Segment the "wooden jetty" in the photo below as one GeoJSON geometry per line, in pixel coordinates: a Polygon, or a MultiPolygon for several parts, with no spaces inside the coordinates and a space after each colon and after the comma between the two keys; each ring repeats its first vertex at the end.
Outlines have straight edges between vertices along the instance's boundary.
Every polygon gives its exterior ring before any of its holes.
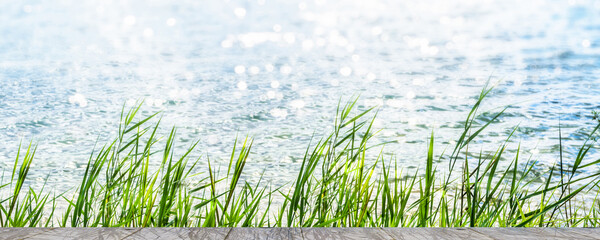
{"type": "Polygon", "coordinates": [[[367,239],[479,239],[485,240],[494,239],[507,239],[511,240],[526,239],[538,240],[545,239],[600,239],[600,228],[0,228],[0,239],[100,239],[104,240],[115,239],[253,239],[367,239]]]}

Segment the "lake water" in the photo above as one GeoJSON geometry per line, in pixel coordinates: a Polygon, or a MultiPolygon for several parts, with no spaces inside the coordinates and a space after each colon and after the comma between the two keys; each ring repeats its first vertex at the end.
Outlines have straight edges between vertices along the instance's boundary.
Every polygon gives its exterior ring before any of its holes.
{"type": "Polygon", "coordinates": [[[338,100],[360,94],[360,109],[379,105],[380,111],[375,126],[382,130],[375,141],[391,141],[384,151],[396,154],[398,163],[403,167],[417,166],[425,157],[427,137],[434,129],[439,152],[458,135],[463,120],[489,77],[498,84],[482,108],[495,112],[510,104],[506,114],[477,140],[487,150],[495,150],[515,125],[520,124],[511,149],[520,141],[527,153],[537,153],[541,169],[556,162],[559,119],[563,128],[565,151],[571,156],[594,124],[591,111],[600,109],[600,1],[482,1],[478,0],[428,1],[278,1],[264,0],[242,1],[80,1],[59,0],[55,1],[0,1],[0,167],[11,169],[19,141],[33,140],[40,144],[31,175],[39,183],[48,173],[53,187],[62,191],[78,182],[96,140],[103,144],[115,133],[121,107],[145,98],[144,114],[163,110],[165,131],[172,125],[178,125],[180,141],[201,140],[199,153],[214,159],[226,159],[237,134],[254,136],[255,145],[247,172],[254,177],[267,168],[266,178],[277,181],[290,181],[312,134],[319,135],[331,125],[338,100]]]}

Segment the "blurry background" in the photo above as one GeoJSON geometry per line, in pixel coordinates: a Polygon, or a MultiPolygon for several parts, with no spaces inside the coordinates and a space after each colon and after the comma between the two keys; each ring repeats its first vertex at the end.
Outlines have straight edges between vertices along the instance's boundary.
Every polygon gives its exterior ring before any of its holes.
{"type": "Polygon", "coordinates": [[[132,106],[138,100],[145,99],[144,114],[163,110],[164,131],[173,125],[179,126],[179,147],[185,147],[194,139],[200,139],[200,148],[195,154],[217,160],[226,158],[237,134],[255,136],[255,147],[246,171],[257,177],[266,167],[266,179],[290,181],[313,133],[318,137],[332,124],[337,103],[360,94],[360,109],[379,105],[377,142],[390,141],[383,151],[394,154],[400,166],[415,167],[425,158],[427,136],[435,130],[438,154],[458,136],[462,122],[488,78],[498,84],[483,108],[494,113],[511,104],[501,121],[482,134],[478,141],[487,150],[495,150],[516,125],[520,124],[511,149],[521,142],[527,153],[537,153],[540,169],[555,163],[558,150],[558,124],[560,118],[566,152],[571,155],[594,124],[590,113],[600,105],[600,1],[493,1],[469,0],[447,1],[378,1],[283,1],[265,0],[233,1],[110,1],[5,1],[0,1],[0,164],[3,170],[12,168],[19,140],[39,142],[37,158],[32,169],[34,178],[41,180],[49,174],[52,186],[62,191],[78,180],[97,139],[101,145],[115,134],[122,105],[132,106]]]}

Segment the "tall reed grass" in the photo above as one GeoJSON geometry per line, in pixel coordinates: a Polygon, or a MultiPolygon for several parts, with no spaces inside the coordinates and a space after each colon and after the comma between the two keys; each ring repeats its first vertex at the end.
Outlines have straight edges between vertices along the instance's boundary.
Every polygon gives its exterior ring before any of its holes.
{"type": "Polygon", "coordinates": [[[424,170],[408,174],[393,158],[387,159],[381,153],[374,159],[367,152],[382,151],[370,141],[377,132],[372,126],[376,115],[372,109],[355,113],[356,100],[339,105],[335,117],[334,127],[330,134],[314,139],[304,154],[300,169],[293,181],[281,187],[272,186],[261,181],[254,183],[243,181],[244,170],[253,145],[253,139],[235,140],[228,164],[222,172],[207,159],[191,158],[199,142],[192,143],[183,154],[176,154],[174,149],[177,131],[174,127],[167,136],[159,136],[160,121],[155,114],[144,118],[137,118],[141,104],[122,113],[117,136],[110,142],[94,150],[89,159],[80,183],[74,192],[52,193],[44,189],[33,189],[25,184],[37,147],[31,143],[26,149],[19,148],[12,171],[5,169],[6,183],[1,184],[0,221],[1,227],[236,227],[514,227],[574,226],[593,227],[600,225],[599,172],[585,170],[594,169],[600,161],[586,158],[593,146],[593,138],[600,125],[591,130],[571,164],[565,164],[561,145],[560,160],[544,174],[533,174],[536,161],[522,158],[520,145],[511,159],[506,159],[508,145],[512,132],[493,154],[471,153],[470,145],[488,126],[501,117],[504,111],[495,114],[485,124],[477,124],[476,120],[483,100],[492,88],[484,88],[465,120],[462,132],[449,152],[434,157],[434,132],[428,138],[428,150],[425,156],[415,158],[424,161],[424,170]],[[439,161],[448,165],[449,171],[438,171],[439,161]],[[152,169],[150,163],[160,163],[160,168],[152,169]],[[167,140],[159,146],[159,139],[167,140]],[[66,206],[59,212],[55,209],[66,206]]]}

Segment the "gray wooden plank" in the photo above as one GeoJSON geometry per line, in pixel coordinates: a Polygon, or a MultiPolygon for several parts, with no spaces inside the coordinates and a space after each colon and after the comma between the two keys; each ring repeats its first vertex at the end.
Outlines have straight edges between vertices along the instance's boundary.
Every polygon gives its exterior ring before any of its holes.
{"type": "Polygon", "coordinates": [[[308,240],[331,239],[375,239],[379,240],[388,239],[394,239],[389,234],[385,233],[382,229],[378,228],[302,228],[302,234],[303,238],[308,240]]]}
{"type": "Polygon", "coordinates": [[[569,231],[565,229],[553,228],[470,228],[472,230],[485,235],[493,239],[505,239],[509,238],[511,239],[528,240],[551,239],[596,239],[595,237],[589,236],[582,232],[578,234],[578,231],[569,231]]]}
{"type": "Polygon", "coordinates": [[[383,228],[383,232],[384,231],[389,234],[395,239],[413,239],[417,240],[424,239],[422,240],[437,239],[492,239],[482,234],[472,231],[467,228],[383,228]]]}
{"type": "Polygon", "coordinates": [[[230,232],[231,228],[194,228],[194,231],[191,236],[195,239],[203,239],[201,240],[207,239],[211,239],[209,240],[216,239],[225,239],[228,233],[230,232]]]}
{"type": "Polygon", "coordinates": [[[302,239],[302,231],[298,228],[232,228],[226,239],[271,239],[294,240],[298,240],[302,239]]]}
{"type": "Polygon", "coordinates": [[[553,228],[557,231],[566,234],[574,236],[583,235],[583,236],[588,237],[592,239],[600,239],[600,228],[553,228]]]}
{"type": "Polygon", "coordinates": [[[124,239],[132,240],[135,239],[186,239],[217,240],[221,240],[225,239],[231,228],[143,228],[138,232],[124,239]]]}
{"type": "Polygon", "coordinates": [[[130,235],[140,230],[140,228],[55,228],[48,231],[44,232],[40,234],[26,238],[27,239],[43,240],[58,239],[86,239],[109,240],[119,240],[125,238],[130,235]]]}
{"type": "Polygon", "coordinates": [[[538,240],[543,239],[600,239],[600,228],[0,228],[0,239],[103,239],[217,239],[339,239],[509,239],[513,240],[530,239],[538,240]]]}
{"type": "Polygon", "coordinates": [[[52,230],[52,228],[0,228],[0,239],[24,239],[32,237],[52,230]]]}
{"type": "Polygon", "coordinates": [[[223,240],[231,228],[58,228],[54,229],[46,229],[44,232],[42,228],[37,231],[29,231],[32,229],[25,229],[18,231],[8,231],[13,233],[6,239],[34,239],[38,240],[55,239],[97,239],[101,240],[126,239],[209,239],[216,239],[223,240]],[[19,236],[19,238],[15,238],[14,235],[19,236]]]}

